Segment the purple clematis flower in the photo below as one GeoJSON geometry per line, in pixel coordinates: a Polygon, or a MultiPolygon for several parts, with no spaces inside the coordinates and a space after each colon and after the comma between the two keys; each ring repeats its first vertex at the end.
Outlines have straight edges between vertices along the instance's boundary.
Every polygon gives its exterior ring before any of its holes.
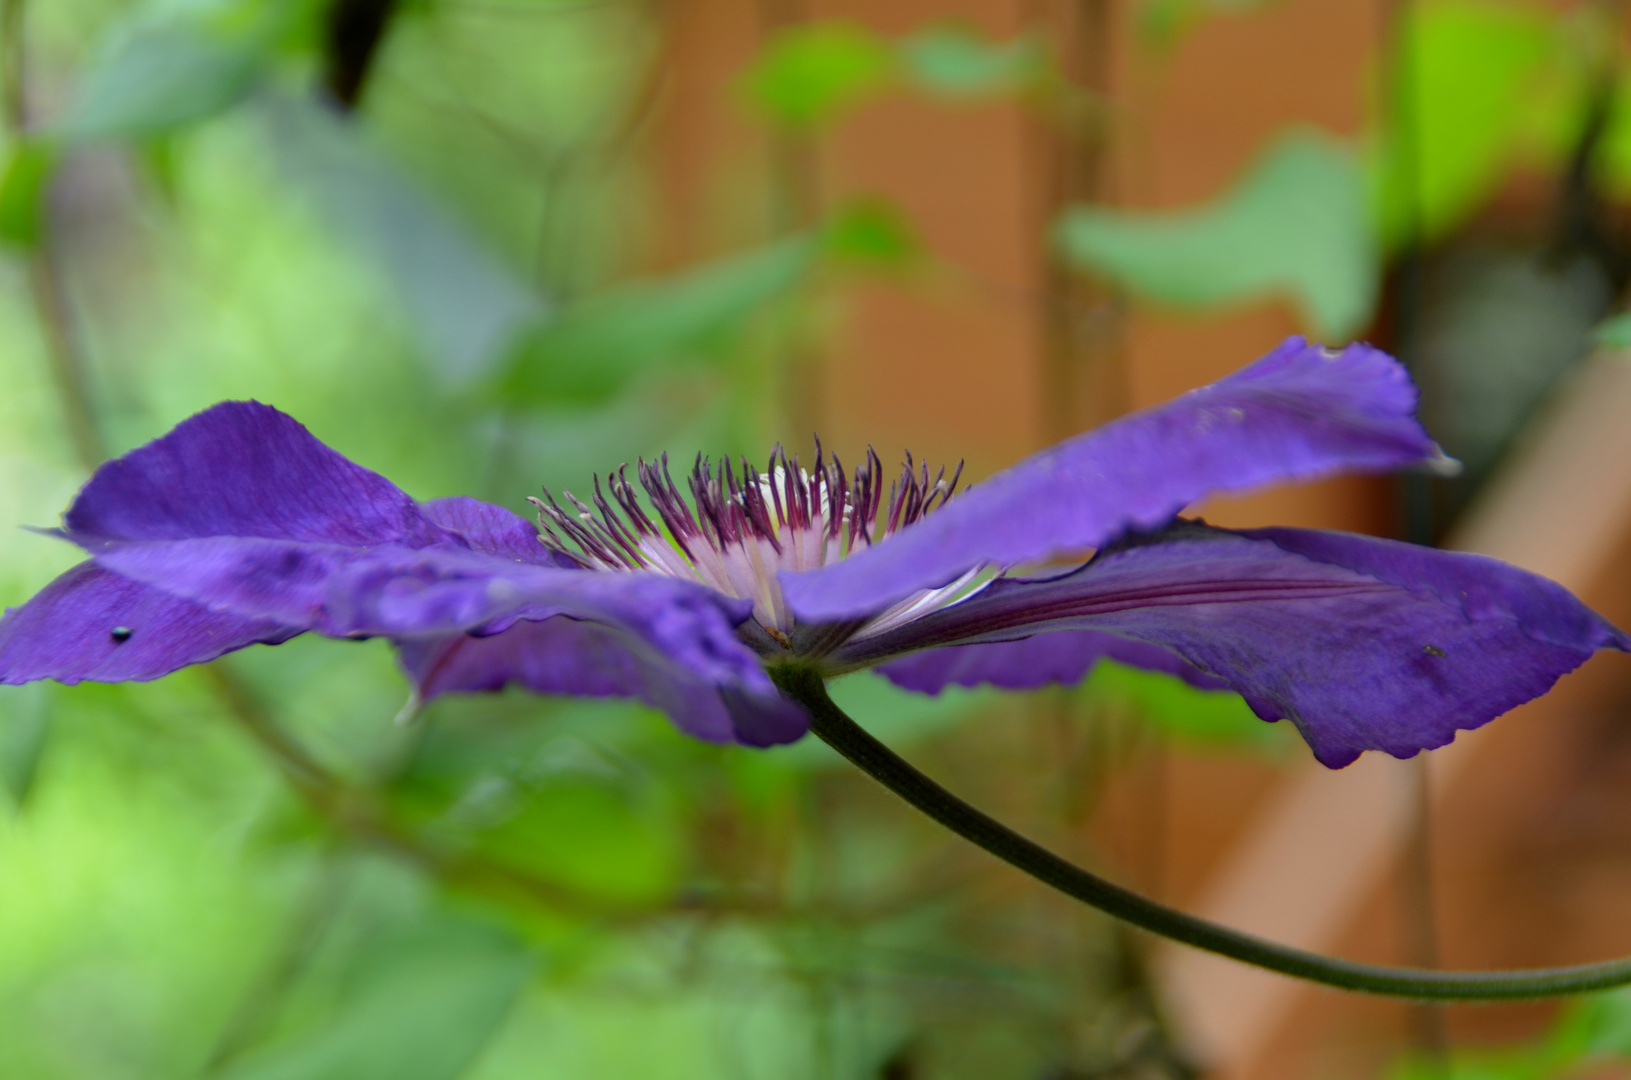
{"type": "Polygon", "coordinates": [[[420,502],[321,444],[294,420],[260,403],[222,403],[97,471],[65,515],[61,533],[92,556],[0,621],[0,683],[148,680],[254,643],[276,644],[305,631],[346,638],[390,637],[421,697],[519,684],[537,692],[640,698],[700,738],[762,746],[796,740],[807,728],[803,708],[779,694],[766,670],[795,663],[834,675],[872,666],[901,687],[933,694],[950,684],[1022,688],[1077,680],[1106,656],[1241,694],[1263,720],[1291,719],[1326,766],[1342,767],[1368,748],[1409,757],[1541,694],[1599,648],[1631,649],[1631,640],[1554,583],[1493,560],[1342,533],[1292,529],[1225,531],[1177,515],[1204,496],[1332,475],[1445,463],[1413,417],[1416,392],[1396,361],[1363,344],[1332,352],[1295,339],[1219,383],[1063,442],[962,493],[957,478],[911,463],[890,485],[875,454],[852,472],[819,451],[809,471],[777,450],[766,471],[700,459],[683,489],[663,462],[619,469],[588,503],[544,495],[536,526],[507,510],[463,497],[420,502]]]}

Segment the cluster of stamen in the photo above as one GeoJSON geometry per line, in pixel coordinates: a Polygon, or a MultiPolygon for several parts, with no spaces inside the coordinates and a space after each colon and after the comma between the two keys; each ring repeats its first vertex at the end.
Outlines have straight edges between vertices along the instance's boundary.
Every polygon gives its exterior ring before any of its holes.
{"type": "Polygon", "coordinates": [[[589,569],[655,572],[703,583],[730,596],[753,600],[755,619],[783,645],[794,626],[775,576],[779,571],[813,569],[849,555],[915,523],[953,497],[962,474],[960,462],[948,481],[944,467],[934,474],[908,454],[899,478],[890,482],[886,500],[883,463],[869,447],[864,463],[848,474],[836,454],[825,455],[818,439],[815,462],[807,472],[778,445],[763,473],[743,458],[736,469],[727,456],[718,465],[699,454],[688,481],[689,501],[672,478],[666,453],[656,462],[638,461],[634,474],[656,515],[647,513],[624,464],[603,483],[597,474],[590,504],[564,491],[565,510],[546,488],[543,499],[529,500],[537,507],[543,542],[549,549],[589,569]]]}

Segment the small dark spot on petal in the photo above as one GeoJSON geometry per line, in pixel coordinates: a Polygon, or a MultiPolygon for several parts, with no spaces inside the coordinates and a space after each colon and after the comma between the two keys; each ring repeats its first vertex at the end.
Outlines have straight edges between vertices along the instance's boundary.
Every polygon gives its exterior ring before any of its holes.
{"type": "Polygon", "coordinates": [[[1447,656],[1446,651],[1436,645],[1430,644],[1424,645],[1424,652],[1436,658],[1443,658],[1447,656]]]}
{"type": "Polygon", "coordinates": [[[117,626],[110,631],[110,636],[116,644],[122,644],[132,638],[133,632],[129,627],[121,626],[117,626]]]}

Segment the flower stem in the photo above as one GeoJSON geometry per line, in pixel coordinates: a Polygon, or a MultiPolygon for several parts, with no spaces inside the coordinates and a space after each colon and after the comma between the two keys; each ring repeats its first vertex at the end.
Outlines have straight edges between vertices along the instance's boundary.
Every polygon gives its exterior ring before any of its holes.
{"type": "Polygon", "coordinates": [[[1240,932],[1159,904],[1084,870],[1012,830],[956,797],[869,734],[832,702],[817,671],[789,666],[771,671],[782,690],[810,710],[813,732],[842,756],[929,817],[1012,866],[1063,893],[1148,932],[1268,970],[1341,989],[1419,1000],[1484,1001],[1543,998],[1631,984],[1631,958],[1568,967],[1476,972],[1419,969],[1365,964],[1300,950],[1240,932]]]}

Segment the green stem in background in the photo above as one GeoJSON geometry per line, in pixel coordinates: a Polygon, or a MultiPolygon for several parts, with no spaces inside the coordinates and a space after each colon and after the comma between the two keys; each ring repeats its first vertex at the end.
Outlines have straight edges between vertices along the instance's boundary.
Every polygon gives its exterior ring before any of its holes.
{"type": "Polygon", "coordinates": [[[956,797],[869,734],[832,702],[818,672],[791,666],[772,670],[772,677],[783,691],[810,710],[812,731],[841,755],[935,821],[1037,880],[1131,925],[1169,939],[1276,972],[1332,987],[1408,999],[1450,1001],[1489,1001],[1543,998],[1631,984],[1631,958],[1577,966],[1509,971],[1467,972],[1405,968],[1359,963],[1296,949],[1240,932],[1164,906],[1084,870],[1012,830],[956,797]]]}
{"type": "MultiPolygon", "coordinates": [[[[89,392],[86,360],[70,314],[61,269],[46,220],[38,244],[28,256],[30,288],[63,411],[65,427],[77,460],[89,472],[108,458],[107,447],[96,418],[89,392]]],[[[0,0],[0,110],[7,135],[14,140],[25,138],[29,125],[25,36],[25,0],[0,0]]],[[[42,195],[41,214],[49,217],[49,195],[42,195]]]]}
{"type": "Polygon", "coordinates": [[[93,471],[110,456],[93,409],[89,392],[86,359],[70,315],[60,267],[54,247],[48,240],[43,239],[29,258],[30,283],[39,324],[47,346],[63,412],[65,426],[77,460],[88,472],[93,471]]]}

